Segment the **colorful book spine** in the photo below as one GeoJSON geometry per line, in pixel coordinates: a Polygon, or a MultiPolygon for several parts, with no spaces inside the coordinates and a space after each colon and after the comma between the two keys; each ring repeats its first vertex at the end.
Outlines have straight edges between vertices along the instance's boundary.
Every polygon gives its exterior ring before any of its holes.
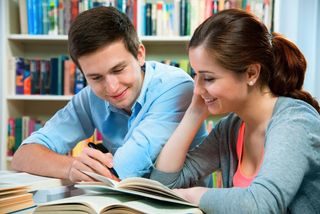
{"type": "Polygon", "coordinates": [[[40,79],[41,81],[40,94],[44,95],[46,94],[50,94],[50,61],[48,60],[41,60],[40,65],[40,79]]]}
{"type": "Polygon", "coordinates": [[[24,80],[23,82],[24,74],[24,70],[25,66],[24,63],[24,59],[22,58],[16,58],[16,63],[15,61],[16,67],[15,65],[16,74],[15,78],[16,90],[16,94],[24,94],[24,80]]]}
{"type": "Polygon", "coordinates": [[[58,0],[49,0],[49,9],[48,13],[49,25],[49,30],[48,34],[51,35],[58,35],[58,0]]]}
{"type": "Polygon", "coordinates": [[[40,60],[30,60],[30,65],[31,83],[31,94],[40,94],[41,83],[40,76],[40,60]]]}
{"type": "Polygon", "coordinates": [[[22,94],[26,95],[30,95],[31,93],[31,82],[30,65],[30,61],[28,60],[24,60],[25,68],[24,66],[23,81],[23,85],[24,93],[22,94]]]}

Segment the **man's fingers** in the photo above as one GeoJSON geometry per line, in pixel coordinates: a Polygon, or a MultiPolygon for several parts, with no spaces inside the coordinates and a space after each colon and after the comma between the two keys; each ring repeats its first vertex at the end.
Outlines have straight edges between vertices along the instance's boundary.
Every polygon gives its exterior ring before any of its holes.
{"type": "Polygon", "coordinates": [[[103,153],[100,151],[95,149],[89,148],[84,148],[83,151],[83,153],[92,158],[98,161],[102,164],[108,167],[113,167],[113,161],[112,163],[113,157],[111,153],[103,153]]]}
{"type": "Polygon", "coordinates": [[[83,152],[81,153],[79,157],[78,157],[80,161],[91,169],[90,171],[93,171],[104,176],[111,178],[112,175],[108,167],[111,167],[112,165],[112,155],[109,153],[105,154],[98,150],[93,149],[89,148],[84,148],[83,152]]]}
{"type": "Polygon", "coordinates": [[[73,181],[71,182],[89,181],[93,181],[95,180],[80,171],[81,170],[88,171],[92,171],[92,169],[86,165],[84,164],[76,158],[75,159],[72,164],[69,173],[69,180],[73,181]]]}

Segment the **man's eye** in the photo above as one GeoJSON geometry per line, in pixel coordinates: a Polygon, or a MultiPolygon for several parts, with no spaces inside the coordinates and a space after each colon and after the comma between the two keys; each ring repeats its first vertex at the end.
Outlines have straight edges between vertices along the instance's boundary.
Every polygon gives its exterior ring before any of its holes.
{"type": "Polygon", "coordinates": [[[101,79],[101,77],[93,77],[92,80],[97,81],[101,79]]]}
{"type": "Polygon", "coordinates": [[[116,74],[122,72],[123,71],[122,67],[121,69],[113,70],[112,73],[116,74]]]}

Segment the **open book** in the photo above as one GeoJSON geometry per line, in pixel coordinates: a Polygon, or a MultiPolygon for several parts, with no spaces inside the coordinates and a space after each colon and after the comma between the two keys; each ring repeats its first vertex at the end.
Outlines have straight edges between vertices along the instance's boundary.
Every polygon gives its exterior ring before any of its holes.
{"type": "Polygon", "coordinates": [[[102,193],[118,192],[127,194],[132,195],[141,196],[157,200],[169,202],[186,205],[193,207],[197,207],[197,205],[192,204],[180,197],[173,191],[159,182],[154,180],[138,177],[127,178],[119,182],[113,180],[95,173],[91,172],[83,171],[84,173],[100,182],[81,182],[75,185],[75,187],[91,191],[102,193]]]}
{"type": "Polygon", "coordinates": [[[0,183],[0,213],[7,213],[16,211],[28,208],[34,206],[34,202],[32,196],[32,194],[27,192],[28,190],[27,186],[20,186],[9,184],[0,183]]]}
{"type": "Polygon", "coordinates": [[[202,211],[193,204],[190,203],[181,198],[170,189],[156,181],[143,178],[128,178],[118,182],[92,172],[82,171],[99,182],[81,182],[75,185],[77,187],[86,190],[88,194],[63,199],[39,205],[36,209],[34,213],[50,213],[57,212],[66,214],[74,212],[83,213],[153,213],[165,214],[172,213],[202,213],[202,211]]]}
{"type": "Polygon", "coordinates": [[[184,205],[172,203],[168,203],[161,201],[137,196],[114,192],[110,192],[109,194],[104,193],[100,193],[81,195],[41,204],[35,209],[34,213],[37,214],[60,213],[58,214],[84,213],[97,214],[126,213],[139,214],[143,213],[158,214],[166,214],[171,213],[178,214],[193,213],[195,214],[203,212],[198,208],[192,207],[184,205]]]}

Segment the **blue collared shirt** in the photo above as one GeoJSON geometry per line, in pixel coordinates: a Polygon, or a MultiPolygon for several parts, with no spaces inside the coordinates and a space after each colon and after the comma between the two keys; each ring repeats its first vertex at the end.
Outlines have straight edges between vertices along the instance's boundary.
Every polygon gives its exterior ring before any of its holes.
{"type": "MultiPolygon", "coordinates": [[[[44,127],[34,133],[23,142],[23,144],[34,143],[41,144],[58,153],[65,154],[71,150],[78,142],[91,136],[96,128],[102,133],[104,146],[114,155],[114,167],[121,179],[128,177],[139,176],[148,176],[159,153],[181,120],[185,112],[191,101],[193,92],[193,80],[183,70],[156,62],[151,61],[146,63],[145,76],[140,95],[132,107],[132,114],[128,115],[124,110],[116,108],[104,100],[96,96],[89,86],[86,87],[73,97],[64,108],[60,110],[46,123],[44,127]]],[[[193,146],[200,143],[207,133],[203,125],[193,143],[193,146]]]]}

